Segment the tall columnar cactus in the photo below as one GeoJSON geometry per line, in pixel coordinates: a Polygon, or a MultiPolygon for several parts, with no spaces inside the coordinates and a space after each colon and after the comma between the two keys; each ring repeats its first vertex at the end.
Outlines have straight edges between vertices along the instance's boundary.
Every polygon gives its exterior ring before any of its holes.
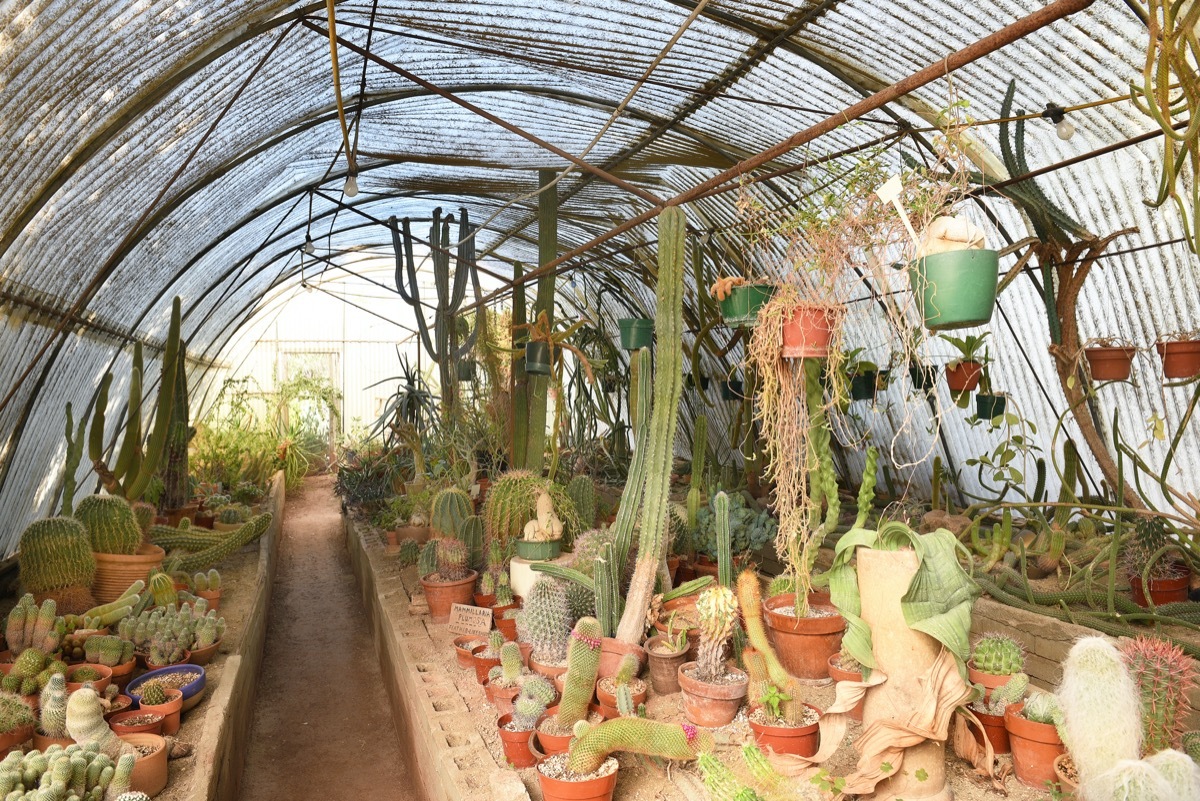
{"type": "Polygon", "coordinates": [[[567,657],[568,666],[563,694],[558,709],[557,720],[561,725],[569,727],[586,718],[589,704],[593,695],[600,661],[601,639],[599,623],[595,618],[583,618],[577,622],[572,632],[567,657]]]}
{"type": "Polygon", "coordinates": [[[1141,701],[1143,740],[1143,753],[1151,754],[1170,748],[1181,748],[1184,728],[1183,720],[1189,710],[1188,693],[1196,682],[1195,662],[1179,647],[1159,638],[1142,635],[1120,644],[1120,651],[1137,685],[1141,701]]]}
{"type": "Polygon", "coordinates": [[[39,707],[39,729],[44,736],[55,738],[63,738],[67,736],[66,723],[66,712],[68,695],[65,676],[61,674],[54,674],[50,678],[46,686],[41,692],[39,707]]]}
{"type": "Polygon", "coordinates": [[[514,642],[503,642],[499,648],[500,664],[491,668],[489,675],[489,684],[495,687],[511,688],[518,686],[524,673],[519,645],[514,642]]]}
{"type": "Polygon", "coordinates": [[[719,585],[705,590],[697,600],[696,607],[699,620],[700,638],[697,662],[696,679],[706,682],[716,682],[725,674],[724,649],[732,634],[737,617],[737,600],[729,588],[719,585]]]}
{"type": "Polygon", "coordinates": [[[526,596],[523,608],[517,617],[518,640],[532,645],[532,657],[545,664],[559,664],[566,658],[571,632],[572,619],[568,605],[565,589],[562,583],[550,577],[542,577],[535,582],[526,596]]]}
{"type": "Polygon", "coordinates": [[[173,569],[187,573],[208,569],[219,563],[242,547],[255,541],[268,530],[272,521],[272,514],[266,513],[255,517],[236,530],[229,532],[221,542],[202,551],[188,555],[172,562],[173,569]]]}
{"type": "Polygon", "coordinates": [[[717,546],[718,580],[724,587],[733,587],[732,541],[730,519],[730,504],[728,494],[719,491],[713,500],[713,510],[715,519],[717,536],[716,540],[717,546]]]}
{"type": "Polygon", "coordinates": [[[706,468],[708,419],[706,415],[698,415],[695,420],[693,430],[690,486],[686,501],[688,530],[693,531],[697,528],[697,516],[700,508],[704,476],[706,468]]]}
{"type": "Polygon", "coordinates": [[[443,537],[460,537],[460,532],[465,521],[473,515],[473,504],[466,492],[456,486],[442,490],[435,495],[432,503],[430,522],[437,535],[443,537]]]}
{"type": "Polygon", "coordinates": [[[790,723],[800,723],[805,715],[803,703],[804,686],[788,673],[779,659],[768,637],[763,621],[761,590],[756,573],[752,570],[744,570],[737,579],[737,596],[749,643],[761,656],[765,663],[770,682],[790,698],[780,704],[781,716],[790,723]]]}
{"type": "Polygon", "coordinates": [[[991,675],[1009,675],[1021,672],[1024,668],[1025,658],[1021,645],[1007,635],[996,633],[985,633],[976,644],[972,656],[975,669],[991,675]]]}
{"type": "Polygon", "coordinates": [[[451,582],[463,580],[469,576],[471,571],[467,564],[468,556],[466,546],[459,540],[451,538],[436,539],[437,572],[442,582],[451,582]]]}
{"type": "Polygon", "coordinates": [[[159,468],[166,446],[177,384],[176,372],[180,363],[181,345],[181,302],[177,296],[173,301],[170,325],[162,358],[158,396],[155,408],[154,428],[148,439],[144,438],[142,426],[142,390],[144,371],[141,343],[135,345],[127,408],[128,417],[119,454],[111,464],[105,460],[105,418],[108,391],[112,381],[111,372],[102,379],[89,435],[89,457],[106,490],[134,502],[142,497],[159,468]]]}
{"type": "Polygon", "coordinates": [[[621,606],[621,566],[617,561],[614,544],[610,542],[603,545],[602,556],[593,564],[594,600],[596,617],[600,623],[603,637],[613,637],[620,622],[621,606]]]}
{"type": "MultiPolygon", "coordinates": [[[[638,442],[639,450],[648,446],[649,451],[645,459],[645,482],[642,494],[642,525],[639,537],[637,564],[625,598],[625,607],[615,637],[626,644],[640,644],[660,567],[666,556],[668,544],[666,533],[670,478],[682,381],[683,297],[686,216],[679,207],[667,207],[659,216],[655,333],[657,344],[657,366],[654,377],[654,398],[648,442],[638,442]]],[[[618,558],[624,554],[618,549],[618,558]]]]}
{"type": "Polygon", "coordinates": [[[596,525],[597,507],[597,502],[595,482],[587,475],[576,475],[567,485],[566,492],[571,501],[584,529],[591,529],[596,525]]]}
{"type": "Polygon", "coordinates": [[[191,427],[186,365],[186,345],[180,342],[175,373],[175,389],[172,395],[171,413],[161,473],[164,487],[159,505],[162,510],[177,510],[187,505],[192,497],[189,475],[188,451],[195,429],[191,427]]]}
{"type": "Polygon", "coordinates": [[[396,261],[395,277],[398,291],[403,301],[413,309],[421,339],[426,351],[438,364],[445,419],[449,419],[456,403],[456,380],[455,365],[469,354],[475,343],[479,330],[478,324],[460,342],[457,321],[465,296],[468,278],[472,285],[475,301],[480,302],[482,298],[475,257],[474,227],[469,223],[467,209],[460,209],[458,224],[458,248],[454,255],[455,269],[451,279],[450,227],[454,224],[453,214],[442,219],[441,208],[434,209],[430,233],[430,257],[433,267],[436,300],[432,330],[425,318],[426,307],[421,298],[414,256],[414,243],[407,217],[398,228],[396,217],[389,218],[396,261]]]}
{"type": "Polygon", "coordinates": [[[117,496],[90,495],[84,498],[76,505],[75,518],[82,524],[89,534],[92,550],[99,553],[131,555],[136,552],[142,541],[141,529],[131,507],[125,499],[117,496]]]}
{"type": "Polygon", "coordinates": [[[607,721],[589,728],[571,743],[567,764],[568,769],[579,774],[588,774],[597,771],[611,753],[621,751],[677,760],[693,760],[701,753],[710,752],[716,745],[710,733],[689,724],[668,723],[637,718],[620,718],[607,721]]]}
{"type": "Polygon", "coordinates": [[[76,429],[73,420],[72,405],[69,401],[66,405],[66,420],[65,433],[67,445],[64,472],[62,496],[60,510],[60,516],[70,516],[73,512],[74,497],[76,489],[76,475],[85,444],[86,418],[82,416],[76,429]]]}
{"type": "Polygon", "coordinates": [[[80,614],[96,605],[90,589],[95,570],[95,562],[88,533],[78,521],[70,517],[56,517],[35,521],[30,524],[22,534],[19,547],[19,574],[23,587],[37,599],[54,598],[61,614],[80,614]]]}

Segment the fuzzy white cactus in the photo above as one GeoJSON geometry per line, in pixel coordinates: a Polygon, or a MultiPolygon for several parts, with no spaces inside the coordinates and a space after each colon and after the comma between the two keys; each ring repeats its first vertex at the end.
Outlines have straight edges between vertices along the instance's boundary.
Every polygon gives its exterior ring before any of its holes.
{"type": "Polygon", "coordinates": [[[1064,740],[1071,753],[1079,774],[1081,784],[1109,770],[1122,760],[1138,760],[1142,736],[1140,698],[1137,687],[1118,649],[1104,637],[1094,636],[1081,638],[1073,645],[1063,666],[1063,679],[1058,692],[1064,716],[1064,740]]]}

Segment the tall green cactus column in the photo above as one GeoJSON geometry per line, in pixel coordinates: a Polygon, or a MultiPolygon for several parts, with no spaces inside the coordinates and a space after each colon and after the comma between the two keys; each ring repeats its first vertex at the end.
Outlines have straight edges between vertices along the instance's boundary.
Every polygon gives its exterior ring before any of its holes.
{"type": "Polygon", "coordinates": [[[187,505],[192,496],[189,478],[188,449],[194,430],[190,425],[190,414],[186,368],[186,344],[180,344],[175,373],[175,386],[162,473],[164,488],[160,508],[166,512],[180,509],[187,505]]]}
{"type": "Polygon", "coordinates": [[[639,450],[649,444],[637,563],[616,637],[624,643],[640,644],[659,566],[666,556],[667,542],[666,530],[670,472],[673,454],[682,381],[683,289],[686,216],[678,207],[667,207],[658,218],[658,275],[655,328],[658,362],[654,375],[654,391],[648,443],[638,443],[639,450]]]}
{"type": "MultiPolygon", "coordinates": [[[[550,377],[537,375],[528,377],[528,420],[525,468],[540,476],[545,466],[547,403],[550,377]]],[[[539,266],[545,266],[558,257],[558,204],[557,187],[545,188],[555,179],[557,172],[553,169],[539,170],[539,184],[544,190],[539,194],[538,215],[538,236],[539,266]]],[[[551,271],[538,280],[536,296],[530,319],[536,321],[542,312],[546,313],[550,327],[554,325],[554,299],[556,288],[556,275],[551,271]]]]}
{"type": "MultiPolygon", "coordinates": [[[[529,388],[524,359],[518,355],[511,358],[511,381],[510,428],[511,442],[510,465],[517,469],[523,468],[526,463],[528,443],[528,406],[529,388]]],[[[513,264],[513,287],[511,321],[511,346],[514,351],[520,349],[528,339],[528,331],[522,328],[527,322],[525,285],[520,281],[525,271],[520,261],[513,264]]]]}

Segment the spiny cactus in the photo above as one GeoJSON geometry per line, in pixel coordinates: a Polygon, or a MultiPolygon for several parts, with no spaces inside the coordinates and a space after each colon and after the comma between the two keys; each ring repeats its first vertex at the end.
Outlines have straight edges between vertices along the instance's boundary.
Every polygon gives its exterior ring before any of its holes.
{"type": "Polygon", "coordinates": [[[588,729],[571,743],[567,764],[568,769],[578,774],[589,774],[600,768],[608,756],[615,751],[624,751],[668,759],[693,760],[698,754],[711,751],[715,746],[711,733],[687,724],[675,724],[636,718],[620,718],[606,721],[588,729]]]}
{"type": "Polygon", "coordinates": [[[132,642],[113,635],[91,636],[85,643],[84,648],[86,660],[91,663],[104,665],[110,668],[125,664],[134,658],[134,646],[132,642]]]}
{"type": "Polygon", "coordinates": [[[140,703],[145,705],[158,706],[165,704],[168,699],[165,691],[161,685],[156,682],[151,681],[146,683],[140,687],[140,703]]]}
{"type": "Polygon", "coordinates": [[[126,754],[136,754],[135,749],[130,745],[122,741],[109,727],[103,717],[103,708],[99,695],[92,689],[85,687],[69,695],[66,713],[66,726],[69,736],[85,749],[101,753],[112,759],[116,759],[126,754]]]}
{"type": "Polygon", "coordinates": [[[1037,707],[1047,694],[1037,693],[1025,702],[1024,715],[1031,720],[1058,723],[1054,713],[1061,719],[1060,736],[1070,749],[1082,784],[1100,775],[1122,760],[1135,760],[1139,757],[1142,738],[1141,713],[1138,689],[1119,650],[1102,636],[1082,637],[1072,647],[1063,665],[1063,679],[1059,690],[1061,709],[1050,708],[1048,715],[1037,707]]]}
{"type": "Polygon", "coordinates": [[[975,703],[975,707],[987,715],[1002,716],[1008,705],[1017,703],[1024,697],[1029,685],[1029,678],[1027,674],[1019,673],[1013,675],[1011,679],[1003,685],[992,690],[991,694],[987,701],[984,701],[984,688],[980,685],[975,685],[980,698],[975,703]]]}
{"type": "Polygon", "coordinates": [[[253,506],[263,500],[266,494],[264,490],[252,482],[246,481],[242,481],[235,486],[232,492],[232,499],[237,502],[253,506]]]}
{"type": "Polygon", "coordinates": [[[515,597],[511,587],[506,581],[495,588],[495,603],[497,607],[509,606],[515,603],[515,597]]]}
{"type": "MultiPolygon", "coordinates": [[[[1171,528],[1164,519],[1156,517],[1144,517],[1139,519],[1134,529],[1133,535],[1122,542],[1120,558],[1123,567],[1131,577],[1141,578],[1146,567],[1159,551],[1173,541],[1171,528]]],[[[1183,569],[1172,552],[1168,551],[1157,558],[1150,567],[1149,577],[1154,580],[1175,578],[1183,574],[1183,569]]]]}
{"type": "Polygon", "coordinates": [[[571,617],[565,589],[561,582],[549,577],[541,577],[534,583],[525,599],[524,607],[517,617],[518,640],[532,645],[532,657],[544,664],[559,664],[566,658],[569,639],[571,632],[571,617]]]}
{"type": "Polygon", "coordinates": [[[153,525],[157,510],[154,505],[140,501],[130,504],[144,540],[148,534],[153,525]]]}
{"type": "Polygon", "coordinates": [[[763,622],[761,590],[757,576],[753,570],[747,569],[740,574],[737,581],[737,595],[746,628],[747,639],[755,651],[760,654],[764,662],[770,683],[788,699],[780,704],[781,717],[790,723],[797,724],[802,722],[806,713],[803,702],[804,688],[799,681],[790,675],[779,660],[769,639],[763,622]]]}
{"type": "Polygon", "coordinates": [[[733,627],[737,619],[737,604],[735,596],[729,588],[719,585],[710,588],[702,593],[697,601],[696,608],[699,619],[700,637],[696,674],[698,680],[706,682],[716,682],[725,674],[724,659],[724,648],[732,634],[733,627]]]}
{"type": "Polygon", "coordinates": [[[566,489],[566,494],[571,500],[577,514],[584,529],[591,529],[595,524],[597,513],[597,502],[595,482],[587,475],[579,475],[572,478],[566,489]]]}
{"type": "Polygon", "coordinates": [[[441,581],[446,582],[460,581],[466,578],[471,572],[467,564],[468,556],[466,546],[459,540],[451,538],[436,539],[436,549],[437,571],[441,581]]]}
{"type": "Polygon", "coordinates": [[[496,687],[508,688],[517,687],[520,683],[524,672],[519,645],[514,642],[503,642],[499,648],[500,665],[493,667],[489,673],[489,683],[496,687]]]}
{"type": "Polygon", "coordinates": [[[130,786],[135,760],[133,754],[123,756],[115,761],[108,756],[75,744],[64,748],[56,743],[43,752],[35,750],[23,754],[18,748],[0,762],[0,796],[9,801],[149,801],[149,797],[143,793],[131,791],[130,786]]]}
{"type": "Polygon", "coordinates": [[[10,649],[14,655],[20,655],[26,648],[34,648],[47,653],[58,650],[65,632],[65,622],[57,616],[57,605],[53,599],[47,599],[38,607],[31,593],[26,593],[9,613],[6,626],[6,639],[10,649]]]}
{"type": "Polygon", "coordinates": [[[739,781],[731,768],[713,755],[708,753],[702,753],[698,755],[697,762],[706,788],[714,801],[762,801],[751,788],[746,787],[739,781]]]}
{"type": "Polygon", "coordinates": [[[116,797],[114,801],[150,801],[151,797],[144,793],[139,791],[132,791],[123,793],[116,797]]]}
{"type": "Polygon", "coordinates": [[[61,674],[54,674],[50,678],[46,686],[41,692],[39,707],[39,729],[44,736],[55,738],[63,738],[67,736],[66,725],[66,712],[68,695],[65,677],[61,674]]]}
{"type": "Polygon", "coordinates": [[[1196,681],[1195,663],[1178,646],[1157,638],[1140,635],[1134,639],[1122,642],[1119,650],[1138,688],[1141,701],[1141,719],[1143,734],[1143,753],[1151,754],[1170,748],[1178,748],[1182,745],[1183,719],[1189,708],[1187,696],[1196,681]]]}
{"type": "Polygon", "coordinates": [[[189,553],[198,553],[220,544],[229,536],[229,532],[217,531],[194,527],[184,518],[176,528],[165,525],[152,525],[149,531],[148,538],[150,542],[161,547],[169,553],[175,551],[185,551],[189,553]]]}
{"type": "Polygon", "coordinates": [[[615,697],[618,713],[621,717],[633,717],[637,715],[637,711],[633,699],[632,692],[628,684],[623,684],[616,687],[615,697]]]}
{"type": "Polygon", "coordinates": [[[250,520],[252,513],[251,508],[243,504],[229,504],[217,510],[214,521],[227,525],[240,525],[250,520]]]}
{"type": "Polygon", "coordinates": [[[557,691],[550,681],[536,674],[532,675],[527,674],[522,680],[522,693],[538,700],[545,706],[551,705],[557,699],[557,691]]]}
{"type": "Polygon", "coordinates": [[[1025,657],[1020,644],[1007,635],[996,633],[985,633],[976,644],[972,659],[975,669],[991,675],[1008,675],[1023,672],[1025,657]]]}
{"type": "Polygon", "coordinates": [[[33,713],[20,696],[9,692],[0,692],[0,732],[9,733],[25,727],[32,726],[35,722],[33,713]]]}
{"type": "Polygon", "coordinates": [[[596,615],[595,593],[582,585],[571,581],[565,583],[565,588],[570,616],[572,620],[596,615]]]}
{"type": "Polygon", "coordinates": [[[218,591],[221,587],[221,578],[219,573],[215,568],[210,570],[206,573],[198,572],[192,577],[192,587],[198,592],[204,591],[213,592],[218,591]]]}
{"type": "Polygon", "coordinates": [[[622,658],[618,666],[618,669],[613,678],[614,682],[617,686],[622,686],[627,685],[636,677],[640,667],[640,663],[636,656],[632,653],[627,653],[622,658]]]}
{"type": "Polygon", "coordinates": [[[532,731],[541,717],[545,713],[546,707],[542,701],[529,695],[523,693],[514,700],[512,719],[513,727],[520,731],[532,731]]]}
{"type": "Polygon", "coordinates": [[[437,540],[430,540],[424,544],[420,551],[418,559],[418,574],[422,579],[437,572],[437,540]]]}
{"type": "Polygon", "coordinates": [[[148,585],[156,606],[164,608],[170,606],[176,602],[176,592],[173,579],[166,572],[158,571],[150,575],[148,585]]]}
{"type": "Polygon", "coordinates": [[[473,515],[473,504],[468,494],[462,489],[455,487],[450,487],[442,490],[435,495],[431,507],[430,524],[438,535],[442,537],[459,537],[461,528],[466,520],[473,515]]]}
{"type": "Polygon", "coordinates": [[[474,569],[483,567],[484,541],[484,527],[482,518],[472,514],[464,520],[458,532],[458,538],[463,541],[468,553],[468,566],[474,569]]]}
{"type": "Polygon", "coordinates": [[[1165,797],[1173,801],[1177,799],[1191,799],[1200,798],[1200,767],[1185,753],[1172,749],[1166,749],[1144,758],[1144,762],[1164,779],[1170,788],[1170,794],[1165,797]]]}
{"type": "Polygon", "coordinates": [[[1182,748],[1195,762],[1200,763],[1200,731],[1194,730],[1183,733],[1182,742],[1182,748]]]}
{"type": "Polygon", "coordinates": [[[173,561],[172,565],[173,569],[188,573],[210,568],[219,563],[242,547],[256,540],[267,531],[272,521],[272,514],[267,513],[255,517],[236,530],[228,532],[221,542],[206,549],[173,561]]]}
{"type": "Polygon", "coordinates": [[[593,618],[584,618],[577,622],[571,633],[567,657],[568,667],[562,698],[558,708],[557,721],[564,726],[572,726],[578,721],[586,718],[588,706],[593,695],[599,665],[601,645],[599,622],[593,618]]]}
{"type": "Polygon", "coordinates": [[[79,614],[96,605],[90,589],[95,570],[95,563],[87,530],[72,517],[55,517],[35,521],[28,526],[21,536],[19,547],[19,575],[24,589],[34,594],[37,599],[54,598],[61,613],[79,614]]]}
{"type": "Polygon", "coordinates": [[[87,531],[90,538],[92,550],[101,553],[131,555],[135,553],[142,542],[142,531],[132,509],[126,500],[116,496],[92,495],[84,498],[76,504],[74,515],[87,531]]]}

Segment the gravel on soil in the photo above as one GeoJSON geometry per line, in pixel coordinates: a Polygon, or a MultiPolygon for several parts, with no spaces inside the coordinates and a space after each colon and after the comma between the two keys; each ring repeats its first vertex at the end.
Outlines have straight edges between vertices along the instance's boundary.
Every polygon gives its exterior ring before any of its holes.
{"type": "Polygon", "coordinates": [[[595,772],[584,774],[578,774],[568,769],[566,765],[567,761],[567,754],[557,754],[546,759],[538,766],[538,770],[545,776],[562,781],[575,782],[583,782],[597,779],[610,775],[618,769],[618,761],[612,757],[608,757],[595,772]]]}

